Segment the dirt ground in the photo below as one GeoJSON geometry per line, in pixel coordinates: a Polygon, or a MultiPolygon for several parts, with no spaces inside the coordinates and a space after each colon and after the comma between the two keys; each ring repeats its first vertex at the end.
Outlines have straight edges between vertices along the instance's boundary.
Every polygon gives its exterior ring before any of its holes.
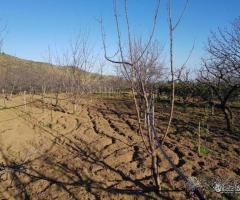
{"type": "MultiPolygon", "coordinates": [[[[32,199],[47,200],[58,199],[62,200],[69,199],[196,199],[190,192],[185,192],[186,185],[172,168],[166,159],[160,157],[159,171],[162,182],[162,187],[159,195],[155,195],[153,180],[151,176],[151,159],[145,150],[141,138],[137,133],[137,125],[133,102],[129,99],[114,98],[84,97],[80,99],[76,113],[73,113],[73,105],[66,99],[60,101],[58,107],[50,106],[48,98],[48,104],[42,109],[41,97],[35,96],[34,102],[23,107],[23,96],[14,96],[12,100],[6,100],[7,109],[0,108],[0,200],[11,199],[32,199]],[[53,113],[51,121],[51,108],[53,113]]],[[[176,111],[171,132],[165,143],[165,151],[177,167],[190,177],[196,177],[202,187],[207,199],[236,199],[240,198],[237,194],[228,193],[224,194],[215,192],[211,184],[217,177],[225,181],[240,181],[240,138],[224,131],[223,115],[217,110],[214,117],[206,117],[206,112],[198,108],[190,108],[184,109],[179,107],[176,111]],[[199,119],[203,123],[202,128],[201,144],[204,148],[201,156],[197,154],[197,131],[199,119]]],[[[166,127],[169,107],[164,103],[157,106],[156,123],[160,138],[166,127]]],[[[3,107],[2,98],[0,103],[3,107]]],[[[27,102],[31,101],[29,96],[27,102]]]]}

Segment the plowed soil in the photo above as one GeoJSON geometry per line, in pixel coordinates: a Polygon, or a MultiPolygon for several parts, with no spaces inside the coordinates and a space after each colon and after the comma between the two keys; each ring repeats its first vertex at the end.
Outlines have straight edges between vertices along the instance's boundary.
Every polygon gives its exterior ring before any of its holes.
{"type": "MultiPolygon", "coordinates": [[[[47,200],[58,199],[62,200],[73,199],[195,199],[191,192],[185,192],[186,185],[169,164],[167,160],[160,156],[159,172],[162,182],[162,190],[158,196],[154,192],[154,183],[151,173],[151,159],[145,150],[141,137],[137,132],[137,124],[133,102],[129,99],[85,97],[81,98],[76,113],[72,112],[73,105],[67,100],[61,100],[58,107],[54,106],[47,102],[43,111],[40,97],[34,97],[34,102],[25,106],[13,107],[23,103],[21,95],[7,101],[7,109],[0,109],[0,164],[0,199],[32,199],[47,200]]],[[[202,182],[215,177],[239,180],[240,176],[240,144],[239,137],[233,135],[224,130],[224,121],[221,113],[207,119],[208,127],[208,132],[203,134],[201,144],[207,148],[208,152],[198,155],[197,150],[197,143],[198,137],[196,133],[199,120],[203,118],[202,111],[197,108],[184,111],[179,108],[176,111],[171,132],[165,143],[165,151],[177,167],[183,171],[187,176],[196,177],[202,182]]],[[[156,107],[157,128],[160,138],[167,125],[169,106],[160,104],[156,107]]],[[[213,189],[204,187],[203,190],[207,198],[218,199],[227,198],[232,199],[238,196],[230,194],[216,193],[213,189]]],[[[30,102],[30,97],[26,100],[30,102]]]]}

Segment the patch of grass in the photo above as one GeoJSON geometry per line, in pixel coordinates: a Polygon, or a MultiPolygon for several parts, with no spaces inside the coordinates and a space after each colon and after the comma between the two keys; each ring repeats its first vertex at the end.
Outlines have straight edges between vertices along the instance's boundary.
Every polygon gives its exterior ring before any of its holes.
{"type": "Polygon", "coordinates": [[[53,125],[52,123],[47,123],[45,126],[51,129],[52,129],[53,125]]]}
{"type": "Polygon", "coordinates": [[[209,173],[213,174],[214,172],[215,171],[211,168],[207,170],[209,173]]]}
{"type": "Polygon", "coordinates": [[[167,185],[168,184],[163,183],[161,185],[161,190],[163,191],[167,191],[172,189],[167,185]]]}
{"type": "Polygon", "coordinates": [[[205,155],[206,155],[210,152],[208,148],[205,146],[201,146],[200,149],[200,154],[205,155]]]}
{"type": "Polygon", "coordinates": [[[200,133],[204,136],[209,136],[210,135],[209,130],[209,129],[204,127],[203,129],[202,127],[202,133],[200,133]]]}
{"type": "MultiPolygon", "coordinates": [[[[202,155],[206,155],[211,151],[207,148],[209,147],[203,146],[201,146],[200,149],[200,154],[202,155]]],[[[196,147],[195,145],[194,150],[194,151],[198,153],[198,148],[196,144],[198,143],[195,142],[196,147]]]]}

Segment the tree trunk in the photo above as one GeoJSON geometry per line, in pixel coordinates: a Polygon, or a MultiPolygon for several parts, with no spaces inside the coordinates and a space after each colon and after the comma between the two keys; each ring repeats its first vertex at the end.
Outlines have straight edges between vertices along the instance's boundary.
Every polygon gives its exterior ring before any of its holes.
{"type": "Polygon", "coordinates": [[[53,98],[51,93],[51,97],[49,98],[51,98],[50,103],[50,108],[51,114],[50,112],[51,116],[51,124],[53,121],[53,105],[52,107],[53,103],[53,98]]]}
{"type": "Polygon", "coordinates": [[[12,97],[15,86],[13,86],[10,94],[10,99],[12,99],[12,97]]]}
{"type": "Polygon", "coordinates": [[[27,107],[26,95],[26,91],[24,91],[23,96],[24,106],[25,112],[27,107]]]}
{"type": "Polygon", "coordinates": [[[201,123],[199,120],[198,133],[198,154],[200,157],[201,153],[201,123]]]}
{"type": "Polygon", "coordinates": [[[152,168],[153,172],[151,173],[153,173],[153,177],[155,182],[156,189],[158,192],[161,188],[161,183],[158,171],[158,158],[156,153],[156,149],[152,154],[152,168]]]}
{"type": "Polygon", "coordinates": [[[231,108],[229,108],[224,105],[223,104],[222,109],[226,120],[227,126],[227,130],[232,131],[232,127],[233,123],[232,118],[232,113],[230,109],[231,108]]]}
{"type": "Polygon", "coordinates": [[[44,112],[45,108],[45,99],[46,87],[44,86],[42,86],[42,112],[44,112]]]}
{"type": "Polygon", "coordinates": [[[75,93],[73,97],[73,114],[75,114],[77,109],[77,94],[75,93]]]}
{"type": "Polygon", "coordinates": [[[213,117],[215,109],[213,108],[215,108],[214,104],[215,103],[211,104],[211,114],[213,117]]]}
{"type": "Polygon", "coordinates": [[[59,97],[59,93],[58,90],[55,94],[55,106],[58,106],[58,102],[59,100],[58,95],[59,97]]]}

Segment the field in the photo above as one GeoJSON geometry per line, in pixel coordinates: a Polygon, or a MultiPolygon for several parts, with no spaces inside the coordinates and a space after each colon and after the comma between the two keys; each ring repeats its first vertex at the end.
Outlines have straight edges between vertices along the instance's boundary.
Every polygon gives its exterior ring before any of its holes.
{"type": "MultiPolygon", "coordinates": [[[[73,106],[65,95],[60,96],[59,106],[51,106],[49,97],[43,108],[40,96],[35,95],[33,99],[27,95],[27,102],[32,102],[23,106],[23,95],[18,95],[6,101],[6,108],[0,108],[0,164],[0,199],[116,199],[186,199],[191,195],[184,190],[186,184],[181,180],[165,158],[159,153],[159,170],[162,183],[160,195],[155,195],[153,180],[151,176],[151,158],[145,151],[141,136],[137,134],[137,119],[135,115],[134,105],[131,99],[127,97],[105,96],[90,95],[81,97],[75,113],[73,113],[73,106]]],[[[230,134],[224,129],[223,114],[217,110],[214,116],[210,116],[210,111],[201,107],[188,106],[186,109],[177,104],[172,127],[164,147],[165,152],[173,160],[174,164],[188,176],[196,177],[204,186],[204,192],[209,199],[237,198],[237,195],[216,193],[209,182],[218,176],[225,180],[239,180],[240,172],[239,160],[240,152],[240,145],[239,136],[230,134]],[[201,132],[201,155],[198,154],[198,121],[202,121],[201,132]]],[[[156,109],[156,126],[160,138],[166,127],[170,108],[167,102],[158,102],[156,109]]],[[[236,121],[240,120],[239,109],[236,113],[236,121]]],[[[3,98],[0,103],[3,105],[3,98]]]]}

